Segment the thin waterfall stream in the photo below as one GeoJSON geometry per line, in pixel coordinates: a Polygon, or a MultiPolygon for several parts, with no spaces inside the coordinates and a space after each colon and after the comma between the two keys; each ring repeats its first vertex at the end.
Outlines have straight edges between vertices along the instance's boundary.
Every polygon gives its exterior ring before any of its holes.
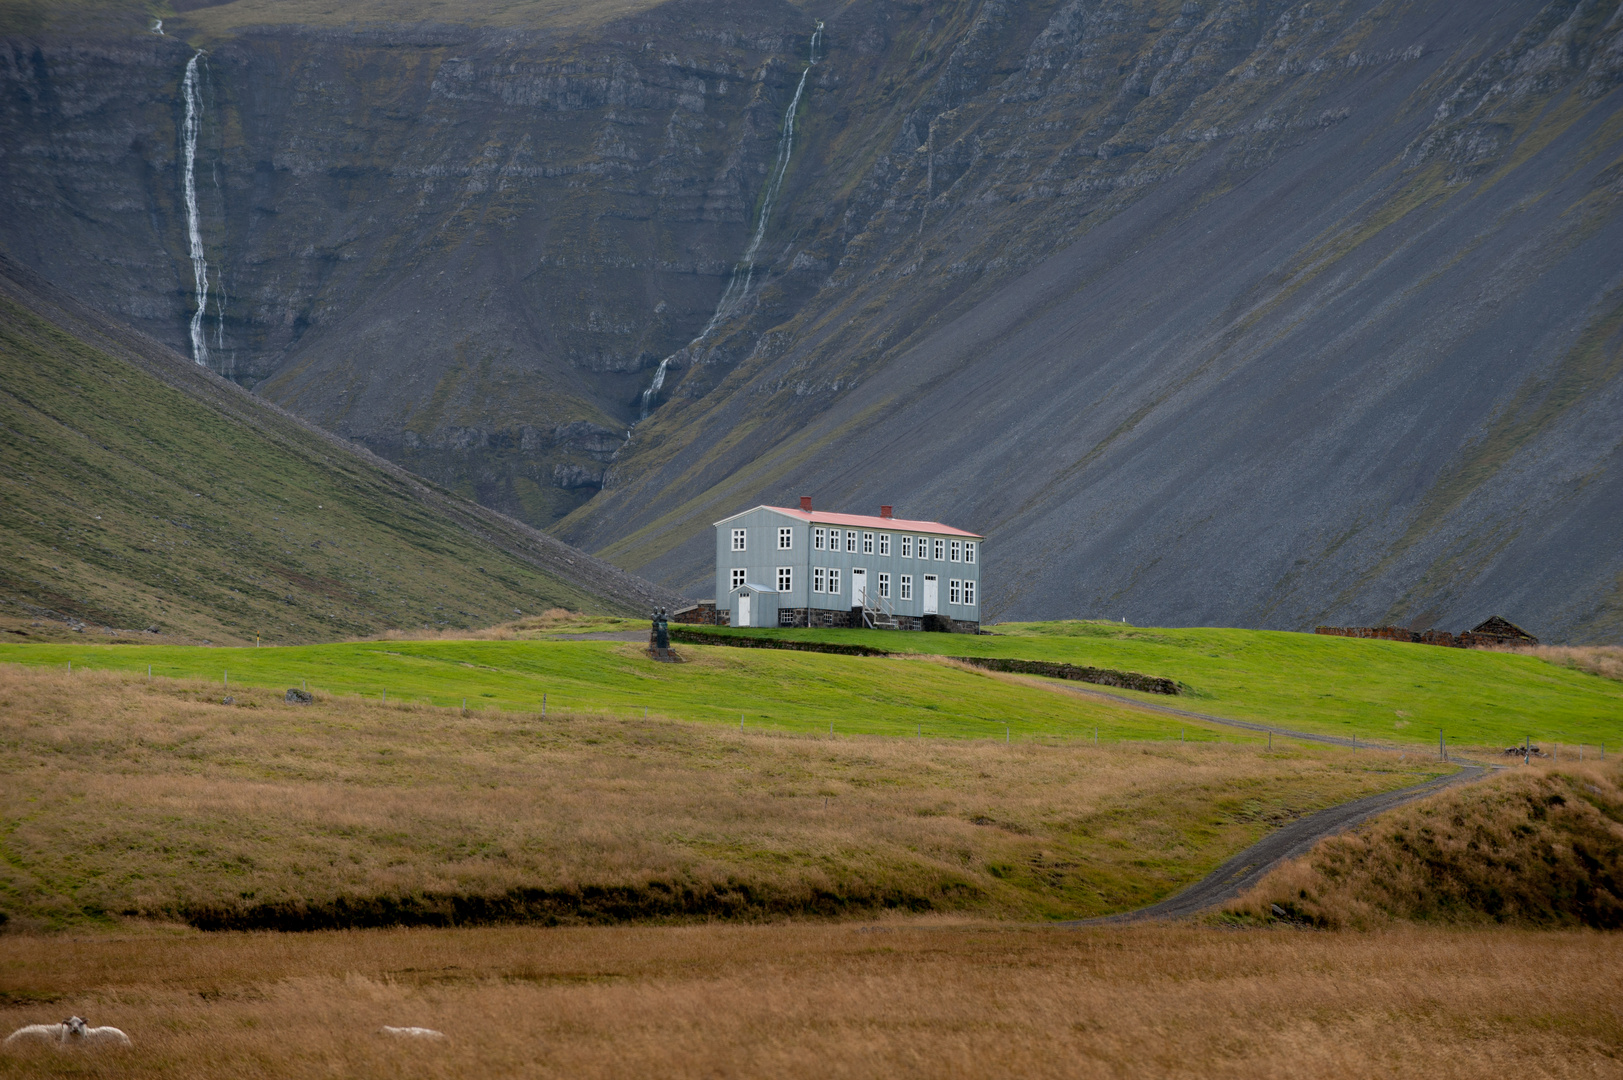
{"type": "MultiPolygon", "coordinates": [[[[726,288],[705,328],[682,351],[690,350],[705,340],[716,326],[740,307],[747,297],[753,278],[756,257],[763,241],[773,208],[784,181],[793,151],[796,115],[811,69],[818,61],[818,50],[824,23],[818,20],[811,39],[807,62],[788,106],[780,133],[776,158],[769,175],[753,236],[742,258],[734,267],[726,288]]],[[[655,399],[662,388],[669,365],[680,353],[665,357],[657,368],[650,385],[642,394],[640,420],[648,417],[655,399]]]]}
{"type": "Polygon", "coordinates": [[[203,324],[207,308],[209,288],[208,269],[201,233],[199,206],[196,187],[196,154],[202,119],[202,107],[198,69],[204,51],[199,49],[187,63],[182,86],[185,110],[182,134],[184,163],[183,168],[183,195],[186,212],[190,257],[194,273],[195,307],[190,323],[190,340],[194,362],[207,367],[209,352],[203,324]]]}

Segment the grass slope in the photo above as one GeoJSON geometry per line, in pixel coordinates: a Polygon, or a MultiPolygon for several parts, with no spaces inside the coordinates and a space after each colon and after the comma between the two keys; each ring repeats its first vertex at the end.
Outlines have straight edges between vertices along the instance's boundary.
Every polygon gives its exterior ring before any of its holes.
{"type": "Polygon", "coordinates": [[[1529,736],[1536,742],[1601,743],[1623,750],[1623,684],[1534,656],[1284,632],[1202,628],[1146,628],[1093,620],[997,625],[995,636],[849,631],[749,630],[749,634],[857,643],[897,652],[1025,658],[1129,670],[1177,679],[1193,691],[1177,699],[1115,690],[1122,695],[1202,712],[1317,732],[1436,746],[1439,730],[1453,743],[1482,747],[1507,746],[1529,736]]]}
{"type": "Polygon", "coordinates": [[[782,735],[671,721],[406,706],[339,697],[296,707],[272,693],[239,690],[231,707],[207,683],[0,666],[0,902],[14,925],[82,925],[133,916],[218,926],[305,928],[342,925],[830,916],[894,909],[1029,918],[1087,916],[1151,902],[1199,877],[1274,826],[1328,805],[1437,776],[1439,764],[1317,746],[1266,748],[1257,742],[1090,744],[782,735]]]}
{"type": "Polygon", "coordinates": [[[116,628],[156,629],[184,640],[287,642],[351,636],[404,626],[476,626],[555,606],[624,612],[639,606],[637,580],[495,514],[429,487],[291,419],[145,339],[99,322],[0,262],[0,599],[0,624],[25,637],[52,630],[51,617],[116,628]]]}
{"type": "Polygon", "coordinates": [[[1623,1039],[1623,935],[1487,930],[1471,934],[1409,930],[1372,934],[1216,932],[1183,926],[1080,931],[890,925],[383,931],[298,935],[34,935],[13,937],[0,955],[0,1023],[53,1022],[74,1013],[129,1029],[136,1049],[87,1059],[50,1047],[8,1048],[4,1066],[11,1077],[59,1077],[65,1074],[192,1080],[232,1076],[319,1080],[335,1077],[715,1078],[720,1077],[1054,1078],[1185,1077],[1236,1080],[1384,1077],[1486,1080],[1612,1076],[1623,1039]],[[450,1036],[437,1045],[372,1037],[382,1024],[433,1026],[450,1036]]]}
{"type": "Polygon", "coordinates": [[[1617,763],[1585,763],[1508,771],[1482,783],[1452,789],[1383,816],[1356,834],[1323,840],[1310,855],[1281,867],[1228,907],[1230,913],[1266,920],[1276,905],[1291,918],[1326,927],[1370,928],[1398,920],[1463,925],[1501,923],[1540,926],[1583,926],[1613,930],[1623,928],[1623,795],[1617,763]]]}
{"type": "Polygon", "coordinates": [[[676,666],[650,661],[641,644],[603,641],[388,640],[274,648],[210,648],[125,645],[0,645],[0,662],[42,667],[108,670],[206,680],[223,696],[228,672],[229,686],[282,690],[304,685],[328,695],[358,695],[397,702],[539,710],[545,700],[553,710],[585,710],[626,717],[642,715],[714,722],[793,732],[898,735],[971,738],[1092,737],[1096,728],[1102,740],[1186,738],[1201,741],[1254,738],[1094,699],[1063,694],[928,659],[887,659],[694,647],[679,650],[689,661],[676,666]]]}

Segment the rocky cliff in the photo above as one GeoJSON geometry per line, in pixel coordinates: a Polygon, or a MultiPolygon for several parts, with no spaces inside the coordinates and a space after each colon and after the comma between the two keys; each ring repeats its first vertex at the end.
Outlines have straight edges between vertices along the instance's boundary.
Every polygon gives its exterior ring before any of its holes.
{"type": "Polygon", "coordinates": [[[625,4],[591,25],[534,3],[499,25],[248,25],[238,3],[169,16],[166,33],[15,25],[7,39],[0,189],[22,212],[0,221],[0,246],[143,330],[184,349],[197,302],[181,188],[184,68],[201,46],[196,214],[218,288],[203,319],[216,369],[414,469],[505,509],[677,588],[705,588],[711,521],[745,504],[811,494],[824,505],[858,509],[883,502],[986,532],[986,617],[1086,615],[1301,628],[1317,622],[1469,624],[1500,610],[1548,640],[1623,633],[1623,242],[1616,210],[1623,195],[1623,19],[1617,0],[1555,2],[991,0],[625,4]],[[711,320],[754,233],[783,142],[785,111],[804,72],[793,148],[744,299],[711,320]],[[819,19],[820,60],[805,71],[819,19]],[[642,400],[665,358],[661,391],[642,400]]]}

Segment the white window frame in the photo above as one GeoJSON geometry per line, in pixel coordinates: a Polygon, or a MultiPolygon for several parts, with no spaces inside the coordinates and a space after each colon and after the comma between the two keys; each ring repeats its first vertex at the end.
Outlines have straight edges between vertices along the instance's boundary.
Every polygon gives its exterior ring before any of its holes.
{"type": "Polygon", "coordinates": [[[944,561],[945,557],[945,549],[946,543],[944,539],[934,539],[932,555],[934,561],[944,561]]]}
{"type": "Polygon", "coordinates": [[[913,580],[912,575],[908,575],[904,574],[899,576],[899,599],[903,601],[910,601],[913,599],[912,592],[913,580]]]}
{"type": "Polygon", "coordinates": [[[829,568],[828,573],[828,594],[833,595],[839,595],[841,590],[840,571],[838,568],[829,568]]]}
{"type": "Polygon", "coordinates": [[[820,527],[813,529],[813,540],[814,550],[820,551],[825,550],[826,537],[827,529],[820,527]]]}
{"type": "Polygon", "coordinates": [[[826,570],[820,567],[813,569],[812,586],[812,592],[819,594],[825,592],[826,586],[826,570]]]}
{"type": "Polygon", "coordinates": [[[778,530],[778,550],[792,550],[793,535],[794,531],[792,527],[780,527],[778,530]]]}
{"type": "Polygon", "coordinates": [[[867,555],[874,555],[875,534],[871,532],[862,532],[862,554],[867,555]]]}
{"type": "Polygon", "coordinates": [[[883,557],[888,557],[891,553],[891,535],[887,533],[881,533],[878,538],[879,544],[878,554],[883,557]]]}
{"type": "Polygon", "coordinates": [[[900,557],[906,559],[911,559],[913,556],[913,537],[906,535],[900,536],[900,557]]]}
{"type": "Polygon", "coordinates": [[[964,541],[964,563],[973,565],[976,561],[976,551],[977,543],[970,541],[964,541]]]}
{"type": "Polygon", "coordinates": [[[949,604],[955,606],[961,605],[961,579],[949,579],[949,604]]]}
{"type": "Polygon", "coordinates": [[[793,567],[777,567],[777,585],[779,593],[789,593],[793,591],[793,567]]]}
{"type": "Polygon", "coordinates": [[[974,579],[966,579],[962,582],[963,590],[963,606],[973,607],[976,603],[975,595],[976,589],[976,583],[974,579]]]}
{"type": "Polygon", "coordinates": [[[730,572],[730,577],[731,585],[729,591],[730,592],[744,586],[747,582],[747,571],[743,568],[732,568],[730,572]]]}
{"type": "Polygon", "coordinates": [[[848,553],[855,553],[857,550],[858,532],[853,530],[846,530],[845,535],[846,545],[844,550],[848,553]]]}
{"type": "Polygon", "coordinates": [[[883,599],[890,599],[891,595],[891,575],[887,572],[879,572],[877,575],[877,588],[879,597],[883,599]]]}
{"type": "Polygon", "coordinates": [[[732,528],[731,545],[731,550],[735,552],[741,552],[746,550],[746,542],[747,530],[742,528],[732,528]]]}
{"type": "Polygon", "coordinates": [[[952,540],[950,543],[950,553],[949,557],[950,561],[956,563],[962,561],[962,542],[958,540],[952,540]]]}

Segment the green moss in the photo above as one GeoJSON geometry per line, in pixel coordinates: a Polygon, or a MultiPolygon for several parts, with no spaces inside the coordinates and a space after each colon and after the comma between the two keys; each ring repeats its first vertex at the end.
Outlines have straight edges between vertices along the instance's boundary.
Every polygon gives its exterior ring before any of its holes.
{"type": "Polygon", "coordinates": [[[489,625],[519,609],[604,607],[603,601],[477,539],[414,495],[411,483],[334,452],[323,440],[269,414],[252,421],[226,414],[77,339],[8,299],[0,298],[0,504],[0,592],[9,602],[0,612],[16,618],[45,609],[92,623],[138,629],[153,625],[184,638],[220,641],[302,641],[370,633],[392,627],[489,625]]]}

